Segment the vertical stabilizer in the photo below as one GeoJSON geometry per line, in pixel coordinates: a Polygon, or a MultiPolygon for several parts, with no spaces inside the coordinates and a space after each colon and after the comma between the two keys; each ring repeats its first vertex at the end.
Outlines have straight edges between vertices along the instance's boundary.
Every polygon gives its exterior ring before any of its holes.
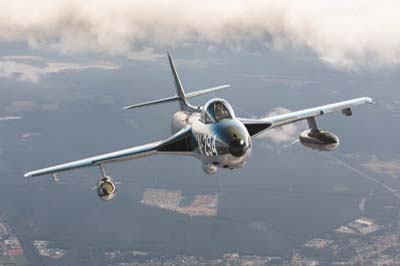
{"type": "Polygon", "coordinates": [[[167,53],[168,58],[170,66],[174,81],[174,83],[177,95],[179,98],[180,109],[183,110],[187,110],[189,106],[188,102],[187,102],[184,90],[180,80],[173,61],[169,53],[167,53]]]}
{"type": "Polygon", "coordinates": [[[216,92],[224,89],[230,87],[230,85],[224,85],[208,88],[190,92],[189,93],[185,93],[177,72],[173,61],[168,52],[167,54],[170,66],[174,81],[176,91],[176,95],[169,97],[140,103],[127,106],[122,109],[126,110],[146,106],[177,101],[179,101],[180,109],[181,111],[198,112],[202,108],[198,106],[192,106],[188,101],[188,99],[208,94],[216,92]]]}

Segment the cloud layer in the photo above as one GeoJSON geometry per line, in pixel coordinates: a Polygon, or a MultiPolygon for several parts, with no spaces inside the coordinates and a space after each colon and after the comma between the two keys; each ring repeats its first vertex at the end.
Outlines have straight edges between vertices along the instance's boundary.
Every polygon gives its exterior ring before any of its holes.
{"type": "MultiPolygon", "coordinates": [[[[265,131],[265,132],[258,136],[258,138],[268,139],[277,145],[288,144],[292,143],[297,140],[301,132],[301,131],[305,129],[303,121],[302,122],[294,123],[290,124],[280,127],[265,131]]],[[[277,115],[292,112],[288,108],[278,107],[269,112],[265,117],[269,117],[277,115]]]]}
{"type": "Polygon", "coordinates": [[[2,116],[4,117],[0,117],[0,121],[5,121],[14,120],[18,120],[22,118],[23,117],[17,116],[2,116]]]}
{"type": "Polygon", "coordinates": [[[260,40],[268,46],[280,49],[289,47],[308,48],[314,51],[323,62],[339,68],[353,69],[366,64],[376,67],[400,64],[400,2],[392,0],[342,0],[334,1],[324,0],[282,1],[266,0],[202,0],[171,1],[159,0],[133,1],[117,0],[112,1],[100,0],[34,0],[30,1],[18,0],[0,0],[0,41],[26,41],[30,47],[52,49],[63,53],[86,52],[105,53],[113,55],[122,55],[139,59],[151,56],[154,47],[189,45],[195,43],[221,44],[234,47],[253,40],[260,40]]]}
{"type": "Polygon", "coordinates": [[[106,62],[96,63],[82,63],[60,62],[46,62],[43,58],[35,56],[27,56],[22,55],[22,56],[4,56],[2,61],[0,58],[0,77],[12,78],[16,78],[20,80],[25,81],[36,83],[44,76],[56,73],[70,71],[82,71],[88,69],[100,69],[111,70],[118,69],[120,66],[110,63],[106,62]]]}

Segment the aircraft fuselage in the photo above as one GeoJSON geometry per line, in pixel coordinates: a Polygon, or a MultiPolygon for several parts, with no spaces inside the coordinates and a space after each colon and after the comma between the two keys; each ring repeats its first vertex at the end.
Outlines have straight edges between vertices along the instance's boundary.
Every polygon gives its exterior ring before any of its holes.
{"type": "Polygon", "coordinates": [[[194,112],[178,111],[173,116],[171,125],[172,133],[175,133],[187,126],[191,126],[194,142],[196,147],[191,155],[203,162],[203,166],[207,173],[211,173],[205,169],[228,168],[233,169],[243,167],[249,157],[251,150],[251,138],[245,126],[237,118],[228,119],[208,124],[201,120],[201,116],[200,112],[194,112]]]}

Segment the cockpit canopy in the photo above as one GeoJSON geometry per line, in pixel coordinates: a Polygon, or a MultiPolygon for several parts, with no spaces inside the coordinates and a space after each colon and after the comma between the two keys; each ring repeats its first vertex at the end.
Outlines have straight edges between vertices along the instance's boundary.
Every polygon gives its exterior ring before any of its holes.
{"type": "Polygon", "coordinates": [[[201,120],[202,122],[207,124],[212,123],[217,123],[223,120],[227,119],[231,119],[235,118],[235,115],[232,108],[227,101],[226,101],[222,99],[213,99],[209,101],[208,101],[204,107],[201,114],[201,120]]]}

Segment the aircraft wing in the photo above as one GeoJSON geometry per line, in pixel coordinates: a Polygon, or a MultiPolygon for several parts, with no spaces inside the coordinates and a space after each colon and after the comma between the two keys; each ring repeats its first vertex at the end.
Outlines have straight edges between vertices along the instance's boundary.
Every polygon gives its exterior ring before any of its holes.
{"type": "Polygon", "coordinates": [[[169,138],[168,139],[130,148],[87,158],[71,162],[53,166],[33,171],[27,173],[23,176],[27,178],[48,174],[53,174],[59,172],[80,168],[99,165],[114,162],[124,161],[149,156],[156,154],[175,154],[182,155],[191,153],[194,149],[194,141],[191,127],[186,127],[169,138]]]}
{"type": "Polygon", "coordinates": [[[335,103],[311,108],[293,112],[277,115],[260,119],[240,119],[248,129],[250,135],[254,136],[259,134],[265,130],[281,126],[292,123],[309,118],[311,118],[340,111],[347,116],[352,114],[351,108],[365,103],[372,104],[374,103],[372,99],[368,97],[363,97],[350,100],[335,103]]]}

